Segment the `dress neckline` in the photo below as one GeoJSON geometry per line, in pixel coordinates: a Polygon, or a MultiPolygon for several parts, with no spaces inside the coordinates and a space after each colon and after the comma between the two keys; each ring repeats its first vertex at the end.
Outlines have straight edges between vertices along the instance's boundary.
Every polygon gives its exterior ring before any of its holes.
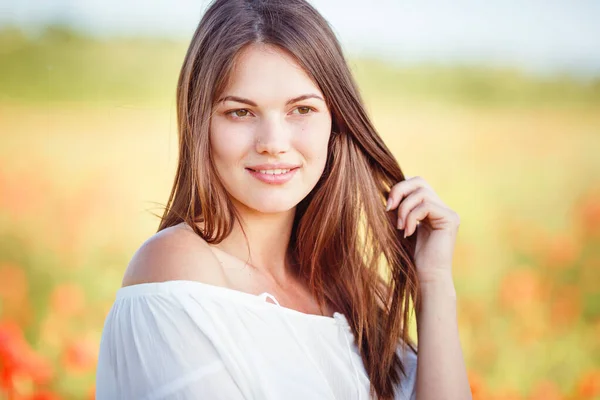
{"type": "Polygon", "coordinates": [[[216,295],[239,300],[249,300],[259,303],[263,303],[281,310],[287,313],[308,319],[321,320],[331,323],[336,323],[341,322],[345,325],[348,325],[345,315],[336,311],[331,317],[322,315],[306,313],[290,308],[282,306],[275,300],[277,304],[266,301],[267,297],[276,298],[268,292],[264,292],[258,295],[222,286],[214,285],[198,281],[181,279],[156,282],[141,283],[118,288],[116,295],[116,299],[120,299],[134,296],[152,294],[169,293],[174,294],[181,293],[182,289],[187,289],[191,290],[195,293],[203,293],[216,295]]]}

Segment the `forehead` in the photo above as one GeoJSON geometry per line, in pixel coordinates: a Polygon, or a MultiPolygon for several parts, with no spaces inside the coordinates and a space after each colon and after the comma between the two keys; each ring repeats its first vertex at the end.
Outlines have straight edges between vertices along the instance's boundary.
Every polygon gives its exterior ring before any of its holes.
{"type": "Polygon", "coordinates": [[[238,95],[258,100],[263,99],[286,99],[303,94],[310,93],[322,94],[318,87],[306,72],[288,52],[272,45],[262,44],[251,44],[242,50],[237,56],[232,70],[228,80],[228,84],[224,91],[223,95],[238,95]]]}

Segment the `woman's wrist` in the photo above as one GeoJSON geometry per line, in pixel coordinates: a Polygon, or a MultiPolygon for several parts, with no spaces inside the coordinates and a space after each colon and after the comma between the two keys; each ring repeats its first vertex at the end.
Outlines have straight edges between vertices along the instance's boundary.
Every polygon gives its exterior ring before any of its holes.
{"type": "Polygon", "coordinates": [[[423,297],[434,295],[440,295],[446,297],[456,298],[456,292],[451,270],[450,268],[429,268],[418,272],[418,276],[421,293],[423,297]]]}
{"type": "Polygon", "coordinates": [[[419,304],[416,310],[416,314],[418,322],[423,316],[424,311],[430,314],[436,315],[440,313],[446,315],[454,314],[456,308],[457,296],[451,272],[447,270],[436,270],[432,269],[425,272],[419,272],[419,281],[420,291],[419,295],[420,299],[419,304]]]}

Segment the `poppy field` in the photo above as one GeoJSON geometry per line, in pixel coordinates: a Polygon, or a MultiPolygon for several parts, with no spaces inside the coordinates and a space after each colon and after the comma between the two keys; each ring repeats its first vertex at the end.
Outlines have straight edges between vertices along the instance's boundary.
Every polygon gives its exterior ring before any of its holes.
{"type": "MultiPolygon", "coordinates": [[[[460,334],[475,400],[600,400],[600,78],[581,80],[566,75],[536,76],[508,69],[427,66],[409,67],[353,57],[349,59],[373,122],[407,176],[423,176],[461,220],[453,268],[457,292],[460,334]]],[[[171,186],[177,160],[175,85],[187,43],[156,39],[93,39],[55,26],[34,39],[13,28],[0,31],[0,400],[94,399],[97,355],[102,328],[129,259],[142,242],[155,232],[171,186]]]]}

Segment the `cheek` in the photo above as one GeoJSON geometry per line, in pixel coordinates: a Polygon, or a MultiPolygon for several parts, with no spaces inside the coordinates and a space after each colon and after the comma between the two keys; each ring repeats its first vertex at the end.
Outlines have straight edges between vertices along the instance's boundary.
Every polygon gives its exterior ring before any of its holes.
{"type": "Polygon", "coordinates": [[[314,165],[320,168],[324,167],[326,161],[328,148],[329,139],[331,131],[331,120],[327,118],[312,121],[303,126],[299,135],[298,146],[306,159],[310,160],[314,165]]]}
{"type": "Polygon", "coordinates": [[[242,161],[251,143],[248,139],[250,137],[242,125],[236,126],[232,124],[227,124],[216,122],[211,123],[210,133],[211,137],[211,149],[212,155],[217,165],[229,164],[236,164],[242,161]]]}

